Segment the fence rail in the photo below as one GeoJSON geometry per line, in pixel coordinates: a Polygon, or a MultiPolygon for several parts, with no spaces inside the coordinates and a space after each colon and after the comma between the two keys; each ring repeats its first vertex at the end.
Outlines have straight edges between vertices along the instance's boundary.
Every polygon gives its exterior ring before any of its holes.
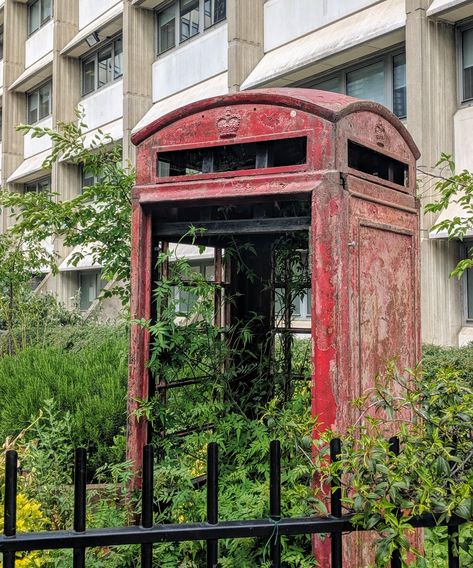
{"type": "MultiPolygon", "coordinates": [[[[153,487],[153,450],[151,444],[144,448],[141,499],[142,503],[141,526],[86,530],[86,450],[78,449],[75,453],[74,476],[74,509],[73,530],[30,533],[16,533],[16,503],[18,468],[16,451],[6,452],[6,471],[4,521],[4,535],[0,537],[0,551],[3,555],[3,568],[15,568],[15,552],[57,549],[73,549],[73,568],[85,568],[85,548],[127,545],[141,545],[141,568],[152,568],[153,543],[205,540],[207,544],[207,568],[216,568],[218,563],[218,540],[263,537],[268,539],[271,564],[273,568],[281,568],[281,537],[308,534],[331,534],[331,568],[343,568],[343,534],[364,529],[353,525],[350,515],[342,515],[341,486],[339,480],[332,481],[331,504],[331,515],[326,517],[281,518],[281,449],[279,441],[272,441],[270,447],[270,481],[269,502],[270,518],[264,519],[218,522],[218,446],[214,443],[209,443],[207,458],[207,523],[193,523],[153,525],[154,492],[153,487]]],[[[466,521],[453,516],[444,526],[448,526],[448,568],[460,568],[459,558],[454,554],[459,548],[458,527],[466,521]]],[[[423,515],[412,520],[411,525],[416,528],[439,526],[433,515],[423,515]]],[[[337,460],[341,452],[341,444],[339,438],[331,441],[330,455],[332,460],[337,460]]],[[[391,560],[391,568],[401,568],[400,554],[395,550],[391,560]]],[[[399,441],[394,438],[390,440],[392,453],[399,453],[399,441]]]]}

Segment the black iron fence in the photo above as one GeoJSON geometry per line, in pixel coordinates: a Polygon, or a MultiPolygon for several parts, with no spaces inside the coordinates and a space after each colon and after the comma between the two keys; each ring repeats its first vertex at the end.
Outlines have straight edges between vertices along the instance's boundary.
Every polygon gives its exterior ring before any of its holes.
{"type": "MultiPolygon", "coordinates": [[[[153,542],[207,541],[207,568],[218,568],[218,540],[263,537],[268,539],[269,551],[272,568],[281,568],[281,537],[309,534],[329,534],[331,541],[331,564],[322,568],[343,568],[343,535],[362,529],[358,526],[353,526],[350,515],[343,515],[340,482],[336,480],[332,482],[331,501],[331,516],[325,517],[287,518],[281,517],[281,450],[279,441],[272,441],[270,448],[270,490],[269,495],[270,515],[268,519],[219,522],[218,509],[218,449],[215,443],[208,444],[207,467],[207,521],[203,523],[169,524],[153,525],[154,494],[153,489],[153,450],[151,445],[145,446],[143,460],[141,525],[120,528],[86,529],[86,453],[84,449],[76,449],[74,475],[74,509],[73,530],[30,533],[16,533],[17,453],[13,451],[6,452],[6,473],[4,523],[4,535],[0,537],[0,551],[3,555],[3,568],[15,568],[15,552],[38,550],[73,549],[73,568],[85,568],[85,548],[127,545],[141,545],[141,568],[152,568],[153,542]]],[[[460,568],[459,558],[455,554],[459,549],[459,527],[465,520],[454,517],[448,522],[448,568],[460,568]]],[[[438,526],[435,518],[430,514],[412,520],[412,526],[417,528],[438,526]]],[[[340,439],[333,439],[330,447],[331,459],[336,461],[341,451],[340,439]]],[[[401,558],[396,550],[391,559],[391,568],[401,568],[401,558]]],[[[391,451],[399,452],[399,441],[395,438],[391,438],[391,451]]]]}

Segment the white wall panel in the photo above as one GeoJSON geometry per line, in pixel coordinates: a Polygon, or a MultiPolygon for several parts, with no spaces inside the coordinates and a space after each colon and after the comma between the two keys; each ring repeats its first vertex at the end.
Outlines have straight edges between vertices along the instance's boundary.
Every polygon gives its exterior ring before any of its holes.
{"type": "Polygon", "coordinates": [[[79,29],[82,29],[90,23],[99,16],[101,15],[121,1],[117,2],[117,0],[79,0],[79,29]]]}
{"type": "Polygon", "coordinates": [[[83,107],[85,114],[85,121],[89,130],[93,130],[118,119],[123,116],[123,83],[121,79],[108,86],[88,96],[80,101],[80,105],[83,107]]]}
{"type": "Polygon", "coordinates": [[[53,28],[54,24],[52,20],[31,35],[27,40],[25,44],[25,68],[27,68],[53,50],[53,28]]]}
{"type": "Polygon", "coordinates": [[[264,48],[265,52],[269,51],[305,34],[315,30],[375,3],[380,0],[270,0],[265,3],[264,10],[264,48]]]}
{"type": "MultiPolygon", "coordinates": [[[[47,135],[41,138],[33,138],[27,133],[24,137],[24,155],[25,159],[51,148],[51,141],[47,135]]],[[[52,118],[51,116],[35,124],[37,126],[52,128],[52,118]]]]}
{"type": "Polygon", "coordinates": [[[156,102],[203,81],[226,71],[228,67],[228,52],[227,23],[203,34],[183,44],[166,55],[161,56],[153,65],[153,102],[156,102]]]}
{"type": "Polygon", "coordinates": [[[473,171],[473,106],[462,108],[454,114],[454,157],[456,168],[458,172],[464,169],[473,171]]]}

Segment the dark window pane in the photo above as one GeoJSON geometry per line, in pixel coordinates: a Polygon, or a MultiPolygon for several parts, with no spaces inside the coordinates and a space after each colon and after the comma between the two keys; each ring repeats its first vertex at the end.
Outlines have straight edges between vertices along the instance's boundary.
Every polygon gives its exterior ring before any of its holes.
{"type": "Polygon", "coordinates": [[[40,0],[37,0],[28,6],[28,33],[32,33],[37,30],[40,26],[41,12],[40,0]]]}
{"type": "Polygon", "coordinates": [[[99,51],[98,58],[98,88],[108,83],[112,80],[112,50],[111,46],[103,50],[99,51]]]}
{"type": "Polygon", "coordinates": [[[114,42],[114,78],[122,76],[123,72],[123,42],[121,37],[114,42]]]}
{"type": "Polygon", "coordinates": [[[199,33],[199,0],[181,0],[181,18],[180,16],[181,42],[194,36],[199,33]]]}
{"type": "Polygon", "coordinates": [[[334,77],[328,78],[310,85],[311,88],[338,93],[342,93],[342,88],[340,79],[339,75],[334,77]]]}
{"type": "Polygon", "coordinates": [[[28,95],[27,103],[28,111],[28,124],[34,124],[39,120],[38,115],[38,94],[39,93],[35,92],[28,95]]]}
{"type": "Polygon", "coordinates": [[[50,0],[41,0],[41,25],[42,25],[49,20],[52,16],[52,1],[50,0]]]}
{"type": "Polygon", "coordinates": [[[83,95],[87,94],[91,92],[95,89],[95,58],[88,61],[84,61],[82,67],[82,79],[83,95]]]}
{"type": "Polygon", "coordinates": [[[39,89],[39,120],[43,119],[51,114],[50,96],[51,94],[51,83],[48,83],[39,89]]]}
{"type": "Polygon", "coordinates": [[[406,91],[406,57],[405,53],[402,53],[393,57],[393,113],[400,118],[405,118],[407,114],[406,91]]]}
{"type": "Polygon", "coordinates": [[[366,99],[385,104],[385,65],[383,60],[369,65],[360,69],[347,73],[347,94],[354,97],[362,99],[366,99]]]}
{"type": "Polygon", "coordinates": [[[361,172],[381,178],[402,186],[406,185],[407,181],[408,165],[371,149],[355,143],[349,140],[348,143],[348,166],[361,172]]]}
{"type": "Polygon", "coordinates": [[[4,33],[3,26],[1,26],[0,29],[0,59],[3,59],[3,51],[4,33]]]}
{"type": "Polygon", "coordinates": [[[213,0],[205,0],[204,5],[204,28],[206,29],[211,26],[212,26],[214,22],[213,19],[213,0]]]}
{"type": "Polygon", "coordinates": [[[172,5],[158,14],[158,53],[161,53],[175,46],[175,26],[176,6],[172,5]]]}
{"type": "Polygon", "coordinates": [[[214,23],[220,22],[226,18],[226,0],[214,0],[215,2],[215,8],[214,23]]]}
{"type": "Polygon", "coordinates": [[[473,29],[462,32],[462,54],[463,76],[463,100],[467,100],[473,98],[473,29]]]}

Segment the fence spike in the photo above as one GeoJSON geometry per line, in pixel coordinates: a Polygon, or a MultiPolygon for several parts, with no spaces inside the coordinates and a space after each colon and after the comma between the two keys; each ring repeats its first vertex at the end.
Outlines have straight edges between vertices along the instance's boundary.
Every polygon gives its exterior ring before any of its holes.
{"type": "MultiPolygon", "coordinates": [[[[150,443],[144,446],[143,455],[142,480],[142,505],[141,524],[144,529],[152,528],[153,524],[154,492],[154,460],[153,447],[150,443]]],[[[149,543],[141,545],[141,568],[152,568],[153,545],[149,543]]]]}
{"type": "MultiPolygon", "coordinates": [[[[75,450],[74,477],[74,515],[73,528],[75,532],[82,533],[86,531],[86,483],[87,461],[87,454],[85,448],[79,448],[75,450]]],[[[85,548],[74,548],[73,553],[73,568],[85,568],[85,548]]]]}
{"type": "MultiPolygon", "coordinates": [[[[341,480],[339,476],[333,478],[331,485],[331,515],[338,518],[342,518],[342,503],[341,499],[342,495],[341,486],[341,480]]],[[[342,568],[343,564],[342,539],[342,533],[338,532],[333,532],[331,535],[331,556],[332,568],[342,568]]],[[[341,452],[341,441],[339,438],[335,438],[330,441],[330,458],[332,463],[339,461],[341,452]]]]}
{"type": "Polygon", "coordinates": [[[279,440],[273,440],[270,444],[270,517],[274,523],[274,528],[273,533],[270,538],[270,550],[271,564],[272,568],[281,568],[281,539],[279,535],[279,523],[281,519],[281,449],[279,440]]]}
{"type": "MultiPolygon", "coordinates": [[[[207,523],[214,525],[218,524],[218,478],[219,474],[218,467],[218,445],[214,442],[210,442],[207,448],[207,523]]],[[[218,540],[213,539],[207,541],[207,568],[217,568],[218,560],[218,540]]]]}

